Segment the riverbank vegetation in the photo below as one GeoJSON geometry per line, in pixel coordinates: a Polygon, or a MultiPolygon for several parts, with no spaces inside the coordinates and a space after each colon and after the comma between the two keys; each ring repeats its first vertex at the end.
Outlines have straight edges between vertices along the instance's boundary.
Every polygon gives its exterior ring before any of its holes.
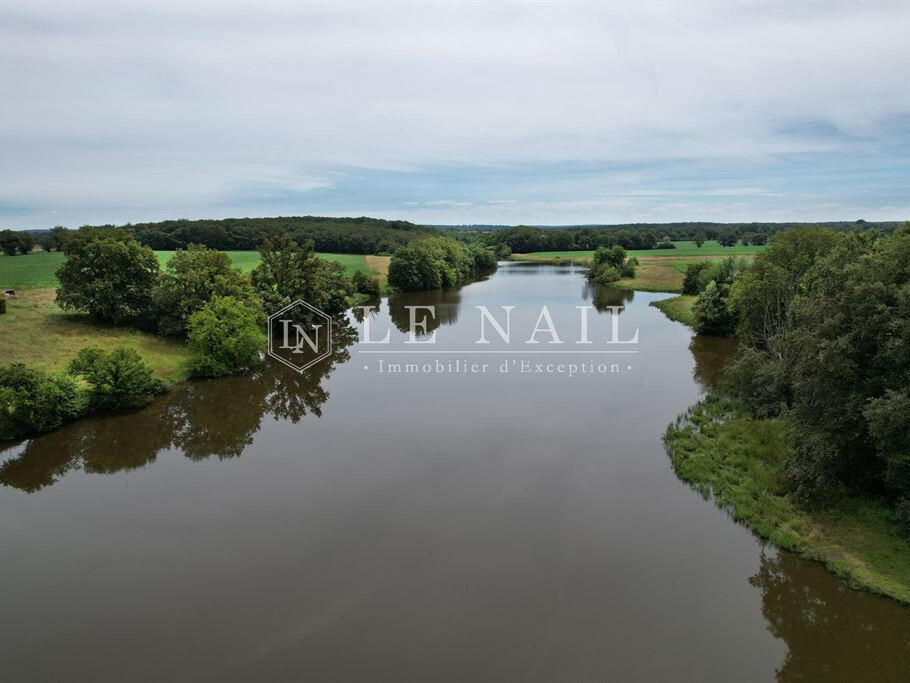
{"type": "Polygon", "coordinates": [[[711,488],[720,503],[738,509],[737,516],[762,535],[824,561],[856,583],[904,600],[910,599],[910,574],[892,569],[899,564],[910,567],[910,412],[910,223],[889,236],[808,228],[778,234],[764,251],[722,291],[713,278],[692,307],[696,330],[709,318],[735,331],[740,347],[726,373],[722,399],[714,398],[668,432],[668,448],[681,476],[697,486],[711,488]],[[738,435],[744,430],[775,435],[773,460],[756,439],[740,443],[744,466],[724,472],[715,471],[714,436],[738,435]],[[790,528],[807,520],[819,528],[831,528],[832,520],[852,534],[847,540],[832,540],[830,531],[818,544],[803,532],[789,538],[790,528]],[[769,488],[771,472],[775,481],[769,491],[787,504],[747,506],[748,497],[732,498],[737,487],[769,488]],[[700,462],[714,463],[709,467],[691,465],[700,462]]]}
{"type": "Polygon", "coordinates": [[[758,419],[729,400],[714,396],[696,405],[668,429],[665,440],[674,470],[679,478],[724,509],[736,520],[777,545],[807,558],[822,562],[837,575],[855,586],[910,603],[910,546],[894,526],[888,501],[869,496],[845,496],[823,507],[808,507],[801,502],[790,484],[786,465],[794,456],[785,419],[758,419]]]}
{"type": "Polygon", "coordinates": [[[599,247],[594,252],[591,265],[586,275],[588,280],[599,285],[611,285],[622,278],[635,279],[638,262],[634,257],[628,259],[624,248],[616,245],[609,248],[605,247],[599,247]]]}
{"type": "Polygon", "coordinates": [[[478,276],[495,271],[498,263],[492,251],[478,245],[465,245],[455,240],[447,238],[428,238],[415,241],[397,251],[392,255],[388,268],[388,284],[400,291],[422,291],[459,286],[478,276]]]}
{"type": "Polygon", "coordinates": [[[86,228],[66,235],[61,251],[43,255],[59,259],[56,296],[49,290],[27,290],[10,298],[2,332],[4,361],[14,363],[0,381],[0,431],[7,439],[46,430],[94,410],[123,410],[141,406],[164,387],[163,379],[178,381],[191,376],[213,377],[238,372],[259,362],[266,340],[261,328],[268,313],[295,299],[304,299],[331,315],[339,315],[359,297],[377,297],[383,285],[358,267],[350,278],[343,264],[317,258],[310,241],[299,244],[286,234],[263,241],[256,264],[249,273],[234,265],[228,254],[194,244],[170,254],[162,273],[159,256],[149,247],[139,243],[128,229],[86,228]]]}

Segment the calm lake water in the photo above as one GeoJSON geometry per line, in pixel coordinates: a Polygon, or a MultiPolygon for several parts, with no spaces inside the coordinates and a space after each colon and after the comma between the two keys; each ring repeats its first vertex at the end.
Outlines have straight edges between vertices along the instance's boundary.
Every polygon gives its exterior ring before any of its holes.
{"type": "Polygon", "coordinates": [[[354,341],[355,331],[338,330],[334,358],[303,377],[273,361],[248,376],[185,385],[136,414],[82,421],[0,452],[0,677],[5,680],[290,679],[320,681],[395,681],[814,680],[907,680],[910,676],[910,609],[846,588],[817,566],[766,546],[674,477],[660,438],[667,425],[704,393],[731,350],[722,340],[699,339],[648,304],[667,295],[591,289],[575,268],[508,264],[490,278],[454,292],[423,293],[384,301],[370,322],[373,339],[391,330],[388,351],[354,341]],[[436,344],[421,347],[404,345],[409,305],[436,305],[436,344]],[[479,304],[503,319],[502,305],[512,306],[512,344],[506,347],[487,324],[488,354],[468,354],[479,335],[479,304]],[[640,331],[635,353],[600,354],[612,332],[608,306],[621,305],[619,339],[640,331]],[[566,345],[524,345],[544,304],[566,345]],[[435,361],[489,364],[488,373],[436,373],[435,361]],[[605,364],[605,372],[546,372],[546,364],[605,364]],[[587,346],[577,345],[580,314],[575,306],[591,306],[587,346]],[[418,373],[388,373],[388,363],[419,363],[418,373]],[[522,374],[521,362],[543,369],[522,374]]]}

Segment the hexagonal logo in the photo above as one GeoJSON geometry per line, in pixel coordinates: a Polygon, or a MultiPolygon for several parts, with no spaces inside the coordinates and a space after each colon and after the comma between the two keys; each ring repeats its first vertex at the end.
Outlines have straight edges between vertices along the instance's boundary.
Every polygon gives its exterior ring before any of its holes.
{"type": "Polygon", "coordinates": [[[332,317],[302,300],[297,300],[268,317],[268,355],[301,373],[332,354],[332,317]]]}

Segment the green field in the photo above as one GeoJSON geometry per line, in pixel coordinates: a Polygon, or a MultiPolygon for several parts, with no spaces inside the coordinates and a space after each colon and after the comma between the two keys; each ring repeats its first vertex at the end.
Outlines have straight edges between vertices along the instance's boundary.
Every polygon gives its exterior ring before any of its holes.
{"type": "MultiPolygon", "coordinates": [[[[57,287],[55,272],[64,261],[65,255],[61,252],[38,252],[27,255],[13,256],[0,256],[0,289],[36,289],[57,287]]],[[[359,254],[336,254],[318,253],[318,257],[342,263],[349,278],[356,270],[368,271],[364,256],[359,254]]],[[[227,251],[233,264],[248,274],[259,262],[259,253],[255,251],[227,251]]],[[[163,267],[175,252],[172,251],[155,251],[163,267]]]]}
{"type": "MultiPolygon", "coordinates": [[[[671,250],[632,250],[628,251],[628,256],[662,258],[685,257],[700,257],[713,258],[731,256],[753,255],[761,251],[766,247],[758,246],[745,246],[723,247],[713,240],[705,241],[701,248],[697,247],[694,241],[675,241],[676,248],[671,250]]],[[[594,251],[546,251],[523,254],[513,254],[512,258],[518,260],[559,261],[582,263],[589,261],[594,251]]]]}

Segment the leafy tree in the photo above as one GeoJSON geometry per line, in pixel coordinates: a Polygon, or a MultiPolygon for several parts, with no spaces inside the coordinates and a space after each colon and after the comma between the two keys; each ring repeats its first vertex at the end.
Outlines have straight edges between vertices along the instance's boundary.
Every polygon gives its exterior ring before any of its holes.
{"type": "Polygon", "coordinates": [[[729,292],[729,286],[721,285],[712,280],[698,298],[693,308],[693,312],[695,319],[695,328],[698,333],[716,336],[727,336],[732,334],[735,328],[736,317],[728,302],[729,292]]]}
{"type": "MultiPolygon", "coordinates": [[[[736,310],[739,321],[738,334],[756,347],[770,349],[772,341],[785,325],[790,304],[796,295],[804,290],[807,274],[818,258],[832,248],[841,237],[835,231],[819,228],[799,228],[775,235],[769,248],[756,256],[751,267],[738,279],[731,292],[731,306],[736,310]]],[[[781,348],[775,348],[774,353],[781,354],[785,350],[781,348]]]]}
{"type": "Polygon", "coordinates": [[[478,251],[469,251],[465,246],[450,238],[428,238],[415,241],[397,251],[393,256],[389,264],[388,283],[402,291],[423,291],[461,285],[478,272],[478,259],[483,269],[489,268],[487,264],[492,263],[495,269],[495,259],[491,259],[478,251]]]}
{"type": "Polygon", "coordinates": [[[88,347],[80,350],[68,367],[68,372],[73,375],[80,375],[90,386],[89,397],[92,408],[111,409],[136,408],[149,403],[153,397],[165,391],[161,381],[154,378],[151,369],[134,349],[120,346],[108,353],[97,347],[88,347]]]}
{"type": "Polygon", "coordinates": [[[204,307],[190,317],[189,324],[188,344],[191,350],[190,369],[195,376],[216,377],[231,374],[254,365],[260,361],[261,353],[265,345],[265,337],[259,327],[257,313],[241,301],[232,297],[211,299],[204,307]]]}
{"type": "Polygon", "coordinates": [[[626,259],[626,250],[617,244],[611,247],[600,246],[594,252],[592,265],[587,274],[588,279],[599,284],[607,285],[616,281],[623,277],[634,277],[637,260],[633,259],[626,259]]]}
{"type": "Polygon", "coordinates": [[[19,244],[17,248],[20,254],[25,255],[30,253],[35,245],[35,240],[31,233],[22,230],[18,235],[19,244]]]}
{"type": "Polygon", "coordinates": [[[704,231],[697,231],[694,237],[694,241],[697,247],[697,248],[701,248],[706,240],[706,237],[704,231]]]}
{"type": "Polygon", "coordinates": [[[732,247],[736,245],[738,238],[736,234],[732,232],[724,232],[718,236],[718,242],[721,246],[726,247],[732,247]]]}
{"type": "Polygon", "coordinates": [[[472,244],[468,248],[469,253],[473,260],[473,269],[476,275],[497,270],[497,258],[493,251],[476,244],[472,244]]]}
{"type": "Polygon", "coordinates": [[[260,306],[249,281],[240,269],[232,266],[230,258],[226,253],[213,250],[200,245],[191,244],[185,249],[177,250],[168,262],[153,292],[154,311],[159,333],[166,335],[184,335],[187,329],[189,317],[204,306],[213,296],[218,297],[232,296],[245,302],[253,308],[260,306]]]}
{"type": "Polygon", "coordinates": [[[6,255],[11,256],[15,255],[18,251],[20,242],[19,237],[15,231],[9,229],[0,230],[0,248],[6,255]]]}
{"type": "Polygon", "coordinates": [[[0,368],[0,438],[7,439],[17,438],[32,433],[48,431],[81,414],[84,409],[84,402],[80,396],[75,381],[63,375],[55,375],[17,363],[0,368]]]}
{"type": "Polygon", "coordinates": [[[298,299],[306,302],[329,315],[336,315],[346,309],[352,286],[340,264],[326,261],[315,256],[311,240],[298,245],[287,233],[272,239],[267,239],[260,248],[261,262],[252,272],[251,279],[254,290],[262,301],[267,313],[275,312],[298,299]]]}
{"type": "Polygon", "coordinates": [[[369,272],[369,273],[358,270],[354,272],[352,279],[352,283],[354,291],[373,297],[379,297],[381,293],[381,285],[378,277],[375,273],[369,272]]]}
{"type": "Polygon", "coordinates": [[[93,319],[117,324],[137,321],[148,315],[151,307],[151,293],[158,277],[159,265],[156,255],[150,248],[140,245],[126,230],[82,228],[67,239],[63,247],[67,257],[65,263],[56,271],[60,285],[55,300],[64,309],[86,311],[93,319]]]}
{"type": "Polygon", "coordinates": [[[495,248],[495,254],[497,259],[502,260],[509,260],[511,256],[512,252],[511,248],[505,244],[501,244],[495,248]]]}
{"type": "Polygon", "coordinates": [[[696,295],[700,292],[699,279],[701,274],[710,268],[709,262],[698,262],[687,265],[682,288],[684,294],[691,295],[696,295]]]}

